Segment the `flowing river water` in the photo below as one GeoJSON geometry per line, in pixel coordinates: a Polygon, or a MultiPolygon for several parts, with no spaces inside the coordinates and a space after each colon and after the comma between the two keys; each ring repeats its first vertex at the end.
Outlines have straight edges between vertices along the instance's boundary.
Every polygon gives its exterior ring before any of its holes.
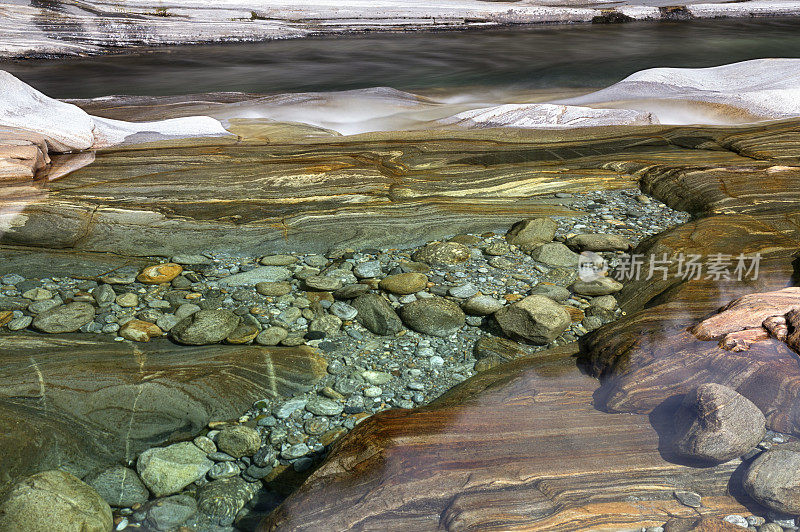
{"type": "MultiPolygon", "coordinates": [[[[800,147],[796,117],[756,123],[748,112],[727,119],[728,105],[674,105],[652,123],[558,130],[445,128],[439,119],[490,105],[558,100],[599,90],[643,69],[708,67],[752,59],[800,57],[800,21],[771,19],[516,28],[482,31],[380,35],[156,49],[104,56],[0,63],[0,67],[49,96],[71,100],[93,115],[136,122],[204,113],[220,120],[233,135],[131,143],[55,156],[50,169],[5,187],[0,208],[0,325],[0,466],[0,501],[18,480],[39,471],[63,469],[86,481],[112,503],[117,530],[263,530],[435,529],[636,530],[699,513],[784,518],[743,492],[741,477],[760,451],[800,435],[798,344],[799,319],[797,290],[747,300],[712,322],[702,322],[731,300],[796,284],[796,254],[800,239],[800,147]],[[656,277],[651,272],[583,280],[577,252],[592,248],[615,275],[626,258],[744,256],[751,267],[743,277],[688,276],[674,260],[656,277]],[[709,446],[674,443],[676,432],[711,433],[709,446]],[[693,412],[717,412],[725,419],[698,428],[693,412]],[[574,237],[583,233],[602,233],[587,242],[574,237]],[[709,462],[694,462],[702,452],[714,453],[709,462]],[[694,397],[696,387],[720,385],[694,397]]],[[[762,103],[759,80],[776,78],[775,110],[791,109],[794,86],[769,69],[790,63],[761,62],[739,67],[762,103]]],[[[110,530],[111,513],[101,509],[76,516],[110,530]]]]}

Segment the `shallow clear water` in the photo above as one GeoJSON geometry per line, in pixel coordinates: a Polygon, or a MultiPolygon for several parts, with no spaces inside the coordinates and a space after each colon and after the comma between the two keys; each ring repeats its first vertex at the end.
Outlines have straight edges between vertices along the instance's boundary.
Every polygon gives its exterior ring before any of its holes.
{"type": "Polygon", "coordinates": [[[800,20],[757,19],[611,25],[556,26],[483,32],[436,33],[366,36],[159,49],[133,55],[94,57],[52,61],[0,62],[0,66],[52,97],[83,98],[113,94],[164,95],[225,91],[268,93],[341,90],[380,86],[425,93],[434,89],[485,89],[518,90],[599,87],[609,85],[638,70],[657,66],[704,67],[763,57],[800,57],[800,20]]]}

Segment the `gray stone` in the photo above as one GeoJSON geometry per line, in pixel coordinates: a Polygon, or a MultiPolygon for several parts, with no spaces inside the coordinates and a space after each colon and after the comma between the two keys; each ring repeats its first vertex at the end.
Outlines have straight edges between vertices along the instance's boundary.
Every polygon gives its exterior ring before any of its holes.
{"type": "Polygon", "coordinates": [[[453,297],[461,299],[465,299],[474,296],[478,291],[476,287],[471,283],[467,283],[462,285],[453,287],[448,290],[449,294],[453,297]]]}
{"type": "Polygon", "coordinates": [[[245,482],[240,476],[212,481],[199,488],[197,492],[197,504],[198,510],[215,524],[222,526],[231,526],[237,514],[252,498],[258,489],[258,484],[245,482]]]}
{"type": "Polygon", "coordinates": [[[390,373],[380,371],[372,370],[366,370],[361,372],[361,375],[367,383],[374,385],[382,385],[387,383],[391,381],[392,377],[390,373]]]}
{"type": "Polygon", "coordinates": [[[555,236],[557,228],[557,223],[553,220],[549,218],[537,218],[518,222],[512,226],[506,236],[508,243],[515,245],[526,251],[528,251],[541,244],[552,241],[555,236]]]}
{"type": "Polygon", "coordinates": [[[53,309],[63,304],[63,300],[59,297],[57,297],[50,300],[46,300],[34,302],[29,305],[28,308],[29,311],[34,314],[41,314],[53,309]]]}
{"type": "Polygon", "coordinates": [[[307,444],[303,443],[298,443],[291,446],[281,452],[281,457],[288,460],[296,459],[305,456],[311,452],[311,451],[307,444]]]}
{"type": "Polygon", "coordinates": [[[260,260],[260,264],[266,266],[286,266],[297,263],[297,258],[291,255],[279,254],[281,255],[273,255],[264,257],[260,260]]]}
{"type": "Polygon", "coordinates": [[[333,336],[338,333],[342,325],[342,321],[338,316],[327,314],[311,321],[308,327],[308,332],[322,332],[327,337],[333,336]]]}
{"type": "Polygon", "coordinates": [[[621,290],[623,286],[621,283],[610,277],[602,277],[598,279],[590,281],[577,280],[569,287],[573,292],[580,295],[593,296],[599,296],[612,294],[621,290]]]}
{"type": "Polygon", "coordinates": [[[352,306],[358,311],[357,320],[360,324],[375,334],[385,336],[394,335],[403,329],[402,322],[397,314],[385,298],[377,294],[363,294],[352,301],[352,306]]]}
{"type": "Polygon", "coordinates": [[[761,440],[766,433],[764,416],[758,407],[734,390],[722,385],[709,383],[699,386],[687,394],[675,415],[675,436],[674,447],[679,454],[695,459],[714,462],[724,462],[740,456],[754,448],[761,440]]]}
{"type": "Polygon", "coordinates": [[[193,482],[203,477],[214,463],[206,457],[206,453],[201,450],[191,442],[182,442],[161,448],[152,448],[143,452],[137,460],[136,469],[141,479],[155,497],[159,497],[176,493],[193,482]]]}
{"type": "Polygon", "coordinates": [[[554,301],[562,303],[571,297],[570,291],[564,287],[552,284],[540,283],[530,290],[529,295],[539,295],[547,297],[554,301]]]}
{"type": "Polygon", "coordinates": [[[149,506],[146,518],[146,522],[153,530],[161,532],[172,532],[195,516],[197,513],[197,504],[195,499],[188,495],[182,494],[168,497],[155,501],[149,506]]]}
{"type": "Polygon", "coordinates": [[[210,468],[207,474],[208,477],[213,480],[222,478],[226,478],[239,475],[241,470],[234,461],[219,461],[210,468]]]}
{"type": "Polygon", "coordinates": [[[561,305],[546,297],[538,295],[532,295],[500,310],[494,315],[503,332],[512,339],[526,341],[536,345],[545,345],[551,342],[567,329],[571,322],[570,315],[561,305]]]}
{"type": "Polygon", "coordinates": [[[698,508],[702,505],[701,501],[701,497],[698,493],[690,491],[685,491],[679,490],[674,492],[674,495],[678,501],[680,501],[683,505],[694,508],[698,508]]]}
{"type": "Polygon", "coordinates": [[[21,316],[21,317],[13,319],[7,324],[7,328],[11,331],[16,331],[24,329],[31,325],[33,318],[32,316],[21,316]]]}
{"type": "Polygon", "coordinates": [[[170,314],[166,314],[157,318],[156,323],[157,326],[164,331],[169,332],[179,321],[174,315],[170,314]]]}
{"type": "Polygon", "coordinates": [[[326,416],[335,416],[341,414],[343,410],[343,406],[336,401],[321,397],[315,397],[308,402],[305,406],[305,409],[315,415],[326,416]]]}
{"type": "Polygon", "coordinates": [[[200,436],[194,437],[193,442],[198,448],[209,454],[217,451],[216,443],[211,439],[206,436],[200,436]]]}
{"type": "Polygon", "coordinates": [[[303,409],[308,401],[307,399],[302,398],[290,399],[292,400],[287,401],[274,410],[274,414],[276,418],[281,419],[285,419],[289,417],[292,413],[299,409],[303,409]]]}
{"type": "Polygon", "coordinates": [[[261,447],[261,436],[257,430],[244,425],[239,425],[225,428],[218,434],[216,441],[218,448],[222,451],[236,458],[244,456],[252,456],[261,447]]]}
{"type": "Polygon", "coordinates": [[[84,481],[98,492],[97,493],[112,507],[129,507],[135,504],[142,504],[147,502],[150,494],[134,470],[121,466],[115,466],[87,477],[84,481]]]}
{"type": "Polygon", "coordinates": [[[223,286],[254,286],[258,283],[263,282],[278,282],[287,280],[291,278],[291,272],[286,268],[275,266],[261,266],[245,272],[232,275],[219,280],[219,284],[223,286]]]}
{"type": "Polygon", "coordinates": [[[410,328],[420,333],[443,337],[452,334],[465,324],[465,314],[455,302],[439,297],[434,298],[419,300],[403,306],[400,311],[400,315],[404,323],[410,328]]]}
{"type": "Polygon", "coordinates": [[[746,519],[742,515],[731,514],[723,518],[723,522],[724,521],[746,529],[749,526],[746,519]]]}
{"type": "Polygon", "coordinates": [[[195,254],[182,254],[178,255],[174,255],[170,260],[172,262],[181,265],[204,265],[213,263],[211,259],[203,255],[195,254]]]}
{"type": "Polygon", "coordinates": [[[101,284],[96,288],[95,288],[92,294],[98,306],[103,307],[109,306],[116,298],[116,293],[110,285],[106,284],[101,284]]]}
{"type": "Polygon", "coordinates": [[[33,327],[43,332],[50,333],[63,333],[74,332],[92,321],[95,315],[95,309],[91,304],[83,302],[74,302],[63,305],[61,305],[41,313],[32,322],[33,327]]]}
{"type": "Polygon", "coordinates": [[[320,291],[334,291],[342,287],[342,280],[337,278],[317,275],[311,275],[313,276],[306,277],[304,281],[307,288],[320,291]]]}
{"type": "Polygon", "coordinates": [[[282,341],[287,338],[289,333],[286,329],[279,327],[270,327],[260,332],[255,339],[255,342],[260,345],[271,346],[277,345],[282,341]]]}
{"type": "Polygon", "coordinates": [[[428,244],[413,254],[413,260],[432,265],[445,265],[463,263],[470,259],[471,255],[470,249],[462,244],[454,242],[436,242],[428,244]]]}
{"type": "Polygon", "coordinates": [[[183,303],[178,306],[174,313],[175,317],[179,322],[188,317],[202,310],[200,306],[195,304],[189,303],[183,303]]]}
{"type": "Polygon", "coordinates": [[[462,303],[462,309],[468,314],[476,316],[485,316],[493,314],[504,307],[504,302],[487,295],[477,294],[479,295],[474,295],[462,303]]]}
{"type": "Polygon", "coordinates": [[[744,475],[743,484],[745,490],[758,502],[770,509],[783,514],[800,515],[800,443],[790,443],[774,447],[758,456],[750,465],[744,475]]]}
{"type": "Polygon", "coordinates": [[[54,530],[56,525],[59,532],[109,532],[113,526],[113,516],[109,506],[93,488],[67,472],[55,470],[37,473],[22,480],[13,487],[0,505],[0,530],[11,532],[40,532],[54,530]]]}
{"type": "Polygon", "coordinates": [[[589,306],[602,309],[612,311],[618,308],[618,303],[615,297],[611,295],[605,295],[592,298],[589,306]]]}
{"type": "Polygon", "coordinates": [[[574,235],[566,240],[566,245],[580,252],[585,251],[601,252],[604,251],[625,251],[631,249],[632,245],[628,239],[620,235],[592,233],[590,234],[574,235]]]}
{"type": "Polygon", "coordinates": [[[255,286],[257,292],[262,295],[274,297],[277,297],[289,294],[292,290],[292,285],[288,282],[258,282],[255,286]]]}
{"type": "Polygon", "coordinates": [[[233,332],[240,322],[240,318],[228,310],[201,310],[184,319],[174,326],[170,332],[174,339],[180,343],[191,345],[202,345],[215,344],[221,342],[233,332]]]}
{"type": "Polygon", "coordinates": [[[337,299],[344,299],[348,300],[353,299],[370,291],[369,285],[358,283],[360,284],[353,284],[345,286],[333,292],[333,296],[337,299]]]}
{"type": "Polygon", "coordinates": [[[556,267],[574,267],[578,265],[579,255],[570,250],[567,246],[559,242],[550,242],[538,246],[532,250],[530,254],[533,259],[546,265],[556,267]]]}
{"type": "Polygon", "coordinates": [[[341,301],[335,301],[331,306],[330,311],[336,316],[342,320],[352,320],[356,318],[358,312],[355,308],[348,304],[341,301]]]}
{"type": "Polygon", "coordinates": [[[381,265],[380,261],[368,261],[357,264],[353,269],[353,274],[360,279],[381,277],[382,273],[381,265]]]}

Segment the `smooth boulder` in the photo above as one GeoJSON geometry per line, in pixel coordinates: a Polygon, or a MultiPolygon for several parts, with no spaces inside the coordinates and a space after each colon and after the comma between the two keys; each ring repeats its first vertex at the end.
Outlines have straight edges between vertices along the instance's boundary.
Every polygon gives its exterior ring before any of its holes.
{"type": "Polygon", "coordinates": [[[590,233],[571,236],[565,242],[567,246],[580,252],[583,251],[601,252],[608,251],[625,251],[631,249],[632,245],[628,239],[620,235],[597,233],[590,233]]]}
{"type": "Polygon", "coordinates": [[[172,328],[170,332],[174,339],[180,343],[188,345],[207,345],[221,342],[231,335],[240,322],[240,318],[229,310],[201,310],[184,319],[172,328]]]}
{"type": "Polygon", "coordinates": [[[800,444],[795,443],[783,444],[763,453],[754,460],[747,469],[743,481],[743,487],[755,500],[765,506],[783,514],[800,515],[800,444]]]}
{"type": "Polygon", "coordinates": [[[537,218],[518,222],[513,225],[506,235],[506,239],[509,244],[515,245],[526,251],[528,251],[539,245],[552,241],[555,236],[557,228],[557,223],[553,220],[549,218],[537,218]]]}
{"type": "Polygon", "coordinates": [[[193,442],[181,442],[166,447],[149,449],[143,452],[139,457],[136,464],[136,469],[141,479],[155,497],[159,497],[176,493],[205,475],[214,463],[206,457],[206,453],[199,449],[193,442]]]}
{"type": "Polygon", "coordinates": [[[428,299],[423,299],[412,302],[402,307],[400,311],[400,315],[404,323],[413,330],[425,334],[442,337],[451,335],[465,324],[465,314],[457,304],[449,300],[438,297],[428,299]]]}
{"type": "Polygon", "coordinates": [[[689,458],[712,462],[724,462],[743,455],[755,447],[766,434],[766,420],[760,409],[749,400],[731,388],[716,383],[707,383],[699,386],[686,394],[675,415],[675,433],[674,448],[680,454],[689,458]]]}
{"type": "Polygon", "coordinates": [[[54,334],[75,332],[83,326],[89,323],[94,319],[95,313],[95,309],[91,304],[84,302],[73,302],[63,305],[59,305],[36,316],[32,323],[33,327],[42,332],[54,334]]]}
{"type": "Polygon", "coordinates": [[[51,470],[37,473],[21,481],[14,486],[0,506],[0,530],[11,532],[39,532],[51,530],[62,532],[109,532],[113,526],[113,520],[111,508],[94,489],[70,473],[58,470],[51,470]]]}
{"type": "Polygon", "coordinates": [[[563,306],[544,296],[532,295],[498,311],[494,315],[497,322],[505,334],[514,340],[527,342],[537,345],[545,345],[551,342],[567,329],[572,321],[570,315],[563,306]]]}
{"type": "Polygon", "coordinates": [[[360,296],[353,300],[352,305],[358,312],[356,319],[363,326],[375,334],[384,336],[393,335],[397,333],[403,329],[402,321],[387,300],[380,295],[368,293],[360,296]]]}

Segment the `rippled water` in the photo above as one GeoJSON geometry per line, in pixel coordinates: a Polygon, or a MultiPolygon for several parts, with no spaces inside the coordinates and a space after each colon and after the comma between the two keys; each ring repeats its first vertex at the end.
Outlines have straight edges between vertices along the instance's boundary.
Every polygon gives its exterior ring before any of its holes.
{"type": "Polygon", "coordinates": [[[160,49],[134,55],[95,57],[65,60],[0,63],[0,67],[11,72],[51,96],[62,98],[84,98],[113,94],[164,95],[224,91],[269,93],[342,90],[380,86],[425,93],[468,89],[487,91],[529,91],[534,89],[599,87],[609,85],[636,71],[656,66],[703,67],[762,57],[800,57],[800,21],[758,19],[612,25],[557,26],[482,32],[479,39],[473,32],[366,36],[160,49]]]}

